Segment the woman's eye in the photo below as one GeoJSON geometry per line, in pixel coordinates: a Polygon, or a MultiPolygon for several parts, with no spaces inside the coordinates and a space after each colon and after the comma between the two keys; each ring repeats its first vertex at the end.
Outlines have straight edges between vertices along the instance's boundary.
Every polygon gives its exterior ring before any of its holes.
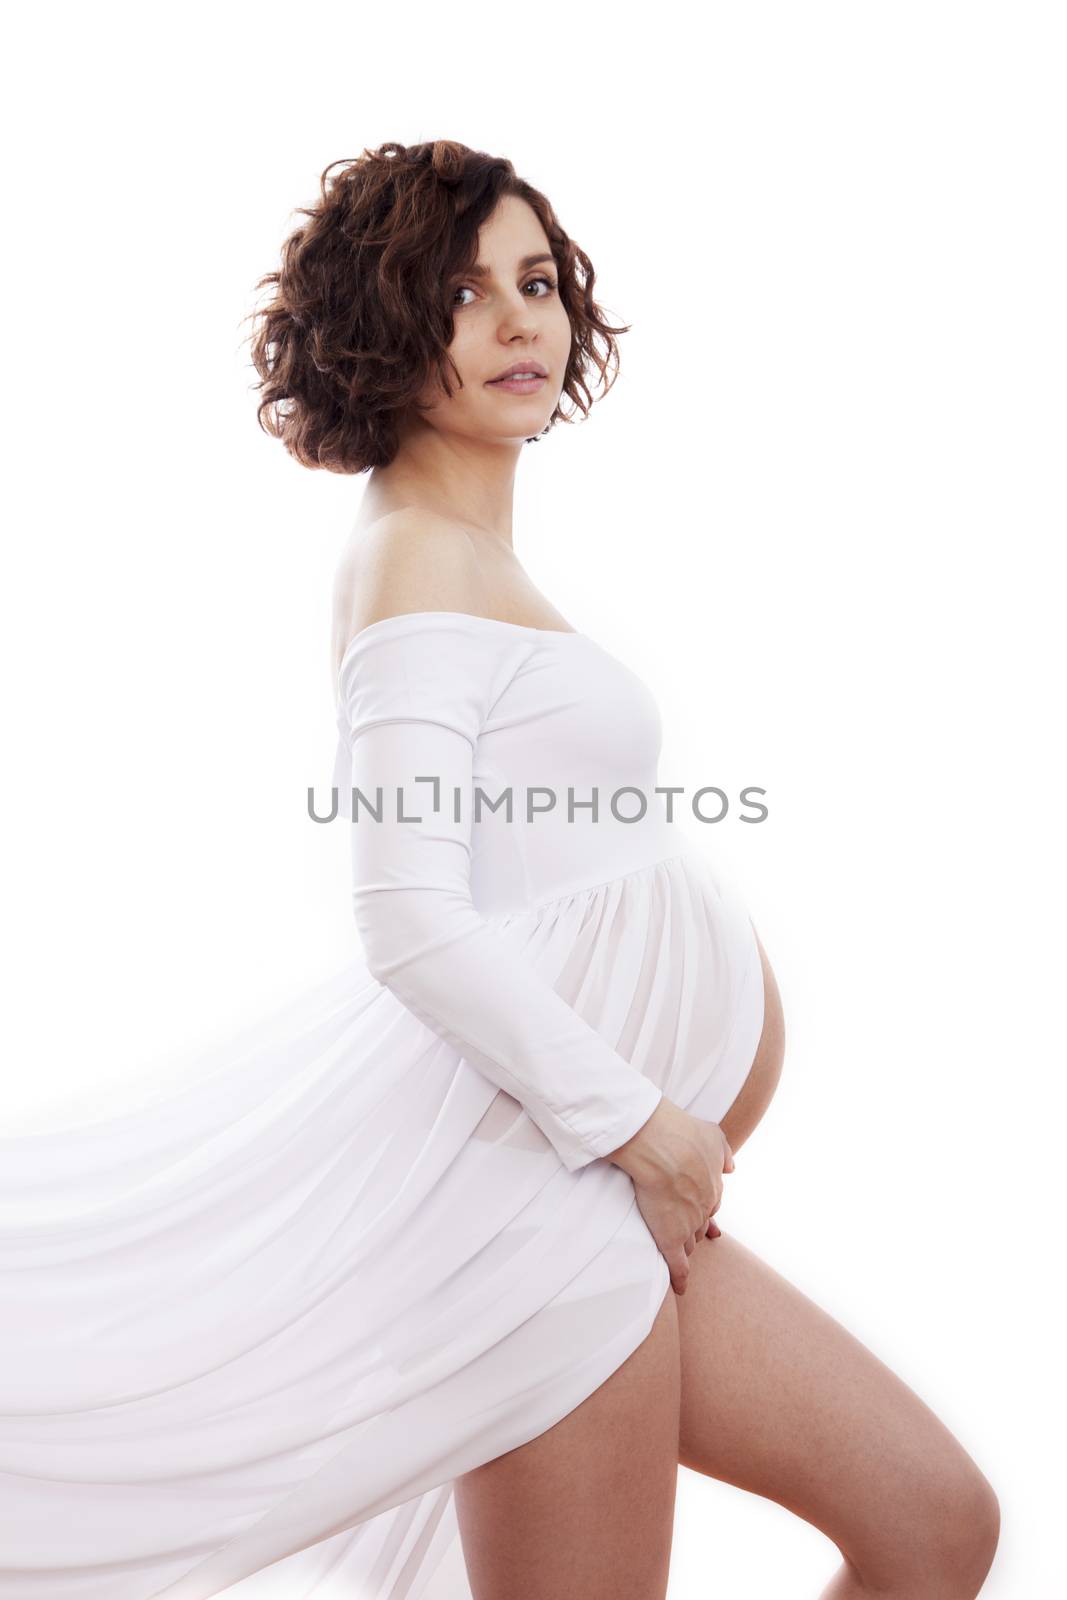
{"type": "MultiPolygon", "coordinates": [[[[555,280],[545,275],[540,275],[528,281],[524,288],[528,289],[535,284],[541,284],[545,286],[546,293],[527,297],[532,298],[544,298],[555,290],[557,286],[555,280]]],[[[453,306],[455,306],[457,297],[465,292],[475,292],[470,285],[461,285],[455,291],[453,297],[453,306]]],[[[468,301],[461,304],[469,304],[468,301]]]]}

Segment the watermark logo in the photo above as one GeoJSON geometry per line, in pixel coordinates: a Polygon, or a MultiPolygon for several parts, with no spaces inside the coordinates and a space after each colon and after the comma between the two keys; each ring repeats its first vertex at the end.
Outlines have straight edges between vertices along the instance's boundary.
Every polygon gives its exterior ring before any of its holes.
{"type": "MultiPolygon", "coordinates": [[[[525,785],[518,792],[524,798],[518,810],[519,818],[526,826],[549,814],[565,815],[565,821],[597,824],[607,818],[622,824],[640,823],[656,803],[642,787],[628,785],[606,792],[602,811],[600,789],[595,785],[585,798],[570,785],[562,794],[552,786],[525,785]]],[[[666,805],[658,810],[669,824],[676,822],[678,809],[701,823],[714,825],[729,819],[755,825],[767,821],[766,788],[750,784],[740,790],[734,802],[723,788],[710,784],[693,791],[688,801],[675,799],[686,794],[684,786],[656,785],[650,795],[665,797],[666,805]]],[[[350,820],[354,822],[421,823],[429,815],[441,815],[448,791],[443,789],[439,775],[415,776],[413,784],[430,786],[414,794],[398,784],[392,792],[378,785],[370,796],[357,786],[351,787],[350,820]],[[386,798],[388,792],[395,794],[395,802],[386,798]]],[[[477,824],[487,812],[494,816],[503,811],[503,820],[510,824],[516,820],[515,790],[510,785],[494,797],[475,784],[470,792],[472,821],[477,824]]],[[[331,805],[328,814],[322,816],[317,809],[315,786],[307,787],[308,815],[313,822],[327,824],[341,817],[339,788],[335,785],[330,788],[331,805]]],[[[463,822],[463,802],[469,791],[453,786],[448,802],[451,821],[463,822]]]]}

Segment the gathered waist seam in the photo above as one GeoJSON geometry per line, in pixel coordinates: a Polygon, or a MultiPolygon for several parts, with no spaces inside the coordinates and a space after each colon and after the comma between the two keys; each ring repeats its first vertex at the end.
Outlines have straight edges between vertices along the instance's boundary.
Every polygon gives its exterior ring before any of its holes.
{"type": "Polygon", "coordinates": [[[497,912],[485,913],[485,919],[489,922],[546,910],[578,895],[587,894],[651,871],[670,862],[693,856],[693,849],[690,844],[669,855],[658,858],[628,872],[614,875],[598,882],[576,886],[548,899],[497,912]]]}

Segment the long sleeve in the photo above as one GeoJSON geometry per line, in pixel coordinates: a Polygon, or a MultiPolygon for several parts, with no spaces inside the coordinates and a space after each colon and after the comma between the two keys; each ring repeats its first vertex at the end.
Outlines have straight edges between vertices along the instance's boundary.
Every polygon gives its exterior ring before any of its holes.
{"type": "Polygon", "coordinates": [[[369,971],[426,1024],[488,1078],[519,1101],[571,1171],[618,1148],[648,1120],[663,1096],[660,1089],[612,1048],[521,955],[509,948],[472,905],[470,882],[475,747],[494,702],[514,667],[514,657],[495,635],[446,625],[389,627],[404,620],[393,617],[358,634],[342,672],[342,698],[348,725],[351,788],[359,806],[350,822],[353,908],[369,971]]]}

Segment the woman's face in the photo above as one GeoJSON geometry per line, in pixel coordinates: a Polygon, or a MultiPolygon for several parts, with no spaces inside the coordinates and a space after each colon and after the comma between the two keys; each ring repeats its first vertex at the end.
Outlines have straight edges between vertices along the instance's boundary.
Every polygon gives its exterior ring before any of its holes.
{"type": "Polygon", "coordinates": [[[526,440],[544,429],[560,398],[571,347],[571,326],[557,289],[557,271],[546,234],[534,210],[522,199],[508,194],[480,230],[476,270],[445,286],[451,305],[455,332],[448,350],[462,381],[450,399],[435,385],[419,396],[421,402],[433,401],[430,409],[417,413],[423,423],[443,432],[501,442],[526,440]],[[519,393],[492,381],[506,368],[530,363],[541,366],[548,376],[519,393]]]}

